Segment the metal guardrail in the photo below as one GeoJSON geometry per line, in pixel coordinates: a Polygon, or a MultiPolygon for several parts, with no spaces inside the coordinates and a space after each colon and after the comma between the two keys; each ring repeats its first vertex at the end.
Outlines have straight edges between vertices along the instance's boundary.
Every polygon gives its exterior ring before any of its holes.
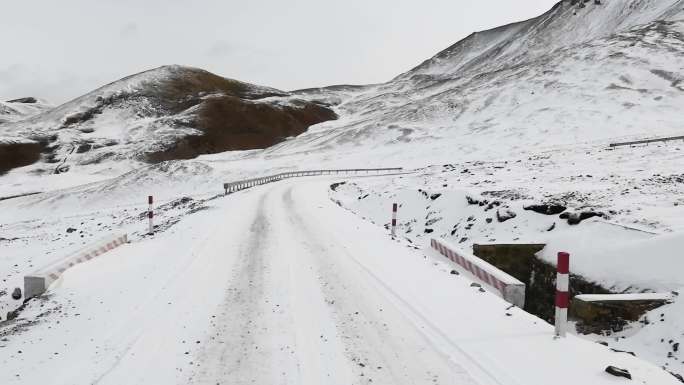
{"type": "Polygon", "coordinates": [[[313,170],[286,172],[269,176],[238,181],[234,182],[224,183],[225,196],[230,192],[234,192],[259,185],[279,181],[285,179],[296,177],[310,176],[329,175],[349,174],[364,173],[369,174],[373,172],[379,173],[384,172],[395,172],[402,171],[404,168],[376,168],[372,169],[348,169],[326,170],[313,170]]]}
{"type": "Polygon", "coordinates": [[[678,140],[684,140],[684,136],[675,136],[671,137],[668,137],[649,139],[634,141],[625,142],[611,143],[608,146],[612,148],[615,147],[632,145],[645,144],[657,142],[664,142],[678,140]]]}

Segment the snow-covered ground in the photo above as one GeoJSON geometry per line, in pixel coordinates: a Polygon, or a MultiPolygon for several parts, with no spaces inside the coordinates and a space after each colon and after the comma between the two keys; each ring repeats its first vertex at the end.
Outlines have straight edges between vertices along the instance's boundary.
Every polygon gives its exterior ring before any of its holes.
{"type": "MultiPolygon", "coordinates": [[[[683,290],[681,251],[684,245],[684,153],[681,141],[610,149],[610,142],[681,134],[682,80],[684,76],[683,0],[604,0],[581,9],[564,2],[539,18],[474,34],[386,84],[303,90],[281,96],[330,103],[340,117],[267,149],[199,156],[196,160],[143,164],[138,155],[189,131],[149,117],[148,104],[135,102],[145,89],[156,89],[173,72],[189,72],[188,68],[165,67],[116,82],[27,121],[0,125],[0,142],[26,142],[37,134],[49,137],[59,127],[53,158],[15,169],[0,177],[0,318],[20,303],[9,296],[26,274],[110,232],[128,231],[133,243],[69,271],[43,301],[32,301],[17,321],[0,325],[0,383],[365,383],[592,384],[616,382],[601,371],[609,364],[627,367],[642,384],[668,384],[676,380],[655,366],[684,374],[679,340],[684,335],[682,299],[647,314],[648,324],[638,323],[618,334],[552,340],[550,325],[470,286],[466,274],[450,275],[453,266],[424,248],[429,237],[445,237],[466,249],[476,242],[546,242],[541,257],[552,263],[558,249],[572,253],[571,270],[618,292],[683,290]],[[405,167],[414,173],[381,178],[355,178],[330,195],[352,214],[329,202],[327,185],[338,180],[287,181],[218,198],[223,182],[301,169],[375,167],[405,167]],[[571,214],[601,213],[574,226],[561,217],[524,210],[529,204],[561,204],[571,214]],[[155,195],[160,232],[153,237],[144,236],[147,195],[155,195]],[[392,201],[400,203],[400,242],[390,241],[385,230],[392,201]],[[63,120],[90,111],[96,115],[76,129],[63,120]],[[587,338],[609,343],[610,348],[633,351],[650,364],[590,342],[587,338]],[[116,109],[99,108],[120,96],[127,96],[116,109]],[[54,175],[55,160],[73,165],[54,175]],[[79,155],[79,145],[93,147],[79,155]]],[[[269,94],[274,90],[253,86],[256,94],[269,94]]]]}
{"type": "Polygon", "coordinates": [[[53,108],[51,104],[46,101],[30,97],[26,98],[23,98],[10,101],[0,101],[0,124],[19,121],[53,108]]]}
{"type": "MultiPolygon", "coordinates": [[[[623,160],[608,168],[602,163],[587,163],[574,179],[561,174],[553,177],[554,162],[546,161],[541,174],[527,162],[520,164],[513,160],[507,163],[485,162],[455,166],[447,165],[418,170],[414,174],[396,176],[390,179],[373,179],[354,181],[336,187],[333,199],[356,214],[383,227],[389,226],[392,203],[399,203],[397,233],[417,246],[427,247],[431,237],[444,238],[467,249],[477,243],[539,243],[548,245],[537,256],[554,265],[557,251],[566,251],[571,253],[571,271],[616,292],[669,292],[684,293],[684,262],[680,253],[684,245],[680,207],[672,204],[680,200],[682,184],[636,182],[628,179],[638,178],[623,160]],[[594,217],[573,226],[556,215],[546,215],[523,209],[529,205],[552,202],[567,206],[567,212],[593,211],[606,213],[606,218],[594,217]],[[632,184],[640,186],[635,202],[651,201],[648,197],[655,197],[649,206],[635,203],[630,210],[630,199],[620,199],[622,191],[632,191],[632,184]],[[612,178],[604,180],[605,174],[612,174],[612,178]],[[599,185],[593,180],[603,180],[599,185]]],[[[679,374],[684,373],[684,362],[678,344],[684,335],[684,314],[681,310],[682,298],[673,294],[673,303],[647,313],[640,321],[629,325],[625,331],[609,336],[586,336],[591,339],[608,342],[612,348],[636,352],[639,356],[679,374]]],[[[673,145],[621,149],[622,155],[609,154],[626,158],[642,159],[642,167],[656,173],[668,164],[653,165],[651,158],[641,156],[641,152],[678,152],[673,145]]]]}
{"type": "MultiPolygon", "coordinates": [[[[329,185],[338,179],[312,178],[273,183],[210,201],[207,208],[185,218],[175,226],[150,238],[138,239],[99,258],[68,270],[45,299],[31,301],[18,320],[2,327],[0,343],[1,383],[49,383],[53,384],[188,383],[396,384],[411,383],[462,384],[615,384],[616,378],[604,373],[605,366],[614,365],[628,369],[640,384],[675,384],[676,379],[659,368],[633,357],[575,337],[554,340],[551,326],[475,286],[464,276],[450,274],[451,267],[428,251],[417,249],[405,241],[393,241],[385,230],[339,207],[329,197],[329,185]]],[[[145,227],[143,220],[130,226],[145,227]]]]}

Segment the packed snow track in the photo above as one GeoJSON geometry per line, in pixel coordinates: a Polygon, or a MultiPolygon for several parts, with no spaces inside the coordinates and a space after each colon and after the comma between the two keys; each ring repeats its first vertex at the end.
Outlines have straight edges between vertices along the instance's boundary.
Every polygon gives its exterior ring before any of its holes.
{"type": "Polygon", "coordinates": [[[448,274],[451,267],[429,252],[389,237],[386,230],[337,206],[328,196],[330,177],[277,182],[232,194],[217,200],[214,207],[189,216],[166,232],[116,249],[103,257],[70,269],[50,290],[46,299],[32,301],[21,317],[38,321],[11,333],[1,327],[0,384],[448,384],[514,385],[547,384],[554,377],[556,384],[613,383],[614,379],[602,372],[607,365],[627,366],[634,376],[648,384],[675,384],[670,375],[629,355],[611,352],[605,347],[577,339],[553,340],[550,326],[493,295],[473,287],[465,276],[448,274]],[[573,374],[567,378],[556,376],[560,370],[573,374]]]}

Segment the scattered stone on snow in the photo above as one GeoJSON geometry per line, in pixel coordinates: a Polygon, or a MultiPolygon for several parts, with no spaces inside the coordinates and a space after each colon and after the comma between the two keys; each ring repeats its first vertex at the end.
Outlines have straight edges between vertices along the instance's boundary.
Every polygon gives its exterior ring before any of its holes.
{"type": "Polygon", "coordinates": [[[614,376],[626,378],[631,380],[633,378],[628,370],[619,368],[611,365],[611,366],[606,367],[605,372],[606,372],[614,376]]]}

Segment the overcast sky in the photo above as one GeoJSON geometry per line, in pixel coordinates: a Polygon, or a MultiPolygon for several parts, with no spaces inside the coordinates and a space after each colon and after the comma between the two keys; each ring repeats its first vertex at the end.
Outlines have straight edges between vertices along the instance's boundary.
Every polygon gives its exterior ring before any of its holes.
{"type": "Polygon", "coordinates": [[[337,0],[44,0],[20,1],[0,0],[0,100],[26,96],[38,96],[56,104],[61,103],[121,77],[165,64],[181,64],[199,67],[224,76],[287,90],[344,83],[359,84],[383,82],[413,67],[472,32],[536,16],[551,8],[557,0],[337,0]]]}

